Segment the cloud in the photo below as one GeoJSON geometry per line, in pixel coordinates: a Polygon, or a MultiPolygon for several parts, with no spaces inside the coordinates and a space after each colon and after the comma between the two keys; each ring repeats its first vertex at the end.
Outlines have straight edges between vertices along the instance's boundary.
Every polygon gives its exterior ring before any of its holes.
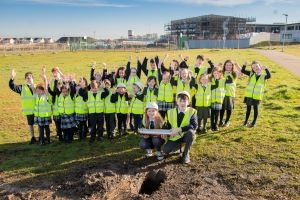
{"type": "Polygon", "coordinates": [[[113,3],[108,3],[104,1],[94,0],[20,0],[23,2],[27,2],[39,4],[47,4],[58,5],[67,6],[86,7],[109,7],[120,8],[133,7],[134,5],[125,4],[113,3]]]}

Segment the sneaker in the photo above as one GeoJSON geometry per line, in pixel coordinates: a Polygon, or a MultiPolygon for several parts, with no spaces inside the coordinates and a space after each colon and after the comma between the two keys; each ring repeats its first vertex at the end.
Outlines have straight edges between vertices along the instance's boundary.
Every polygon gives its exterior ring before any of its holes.
{"type": "Polygon", "coordinates": [[[159,160],[159,161],[164,159],[164,157],[161,151],[158,151],[156,152],[157,160],[159,160]]]}
{"type": "Polygon", "coordinates": [[[225,127],[229,127],[230,123],[229,121],[227,122],[222,126],[225,127]]]}
{"type": "Polygon", "coordinates": [[[146,157],[150,157],[154,154],[152,154],[152,149],[146,149],[146,153],[145,155],[146,157]]]}
{"type": "Polygon", "coordinates": [[[207,133],[207,131],[208,133],[207,128],[203,128],[202,132],[205,133],[207,133]]]}
{"type": "Polygon", "coordinates": [[[251,123],[251,124],[247,126],[250,128],[252,128],[256,126],[256,124],[255,123],[251,123]]]}
{"type": "Polygon", "coordinates": [[[244,122],[243,126],[247,127],[248,125],[249,127],[249,123],[248,122],[244,122]]]}
{"type": "Polygon", "coordinates": [[[189,155],[185,155],[187,156],[183,156],[182,160],[183,164],[187,164],[190,163],[190,159],[189,155]]]}
{"type": "Polygon", "coordinates": [[[32,137],[29,144],[35,144],[37,142],[35,137],[32,137]]]}
{"type": "Polygon", "coordinates": [[[220,121],[219,126],[222,127],[225,125],[224,121],[220,121]]]}
{"type": "Polygon", "coordinates": [[[201,132],[201,128],[197,128],[196,132],[199,133],[201,132]]]}
{"type": "Polygon", "coordinates": [[[103,142],[103,137],[98,137],[97,141],[98,139],[98,142],[101,142],[99,143],[103,142]]]}

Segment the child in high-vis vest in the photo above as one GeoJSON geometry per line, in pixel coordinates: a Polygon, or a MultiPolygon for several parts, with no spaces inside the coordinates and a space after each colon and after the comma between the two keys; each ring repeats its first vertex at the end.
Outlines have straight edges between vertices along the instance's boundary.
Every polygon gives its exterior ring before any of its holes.
{"type": "Polygon", "coordinates": [[[253,61],[251,65],[252,69],[251,71],[246,70],[246,64],[243,65],[241,72],[246,75],[249,76],[249,81],[247,86],[246,89],[244,102],[247,106],[246,117],[244,122],[244,126],[253,127],[256,125],[256,121],[258,116],[258,107],[260,103],[260,102],[263,98],[263,95],[265,87],[266,80],[271,78],[271,74],[267,67],[265,66],[261,66],[259,62],[255,61],[253,61]],[[252,105],[253,106],[254,112],[254,116],[253,120],[250,125],[248,122],[251,111],[251,110],[252,105]],[[265,70],[266,73],[263,73],[262,70],[265,70]]]}
{"type": "Polygon", "coordinates": [[[222,108],[222,106],[225,94],[225,80],[223,77],[222,67],[215,67],[212,72],[211,79],[211,128],[213,131],[217,131],[219,130],[218,125],[218,119],[220,111],[222,108]]]}
{"type": "Polygon", "coordinates": [[[212,62],[209,58],[206,59],[208,62],[210,66],[211,67],[207,67],[203,65],[204,63],[204,56],[202,55],[197,55],[196,60],[196,62],[194,68],[192,70],[192,74],[195,79],[196,77],[196,80],[200,80],[199,79],[202,74],[210,74],[213,68],[214,68],[214,64],[212,62]]]}
{"type": "Polygon", "coordinates": [[[211,85],[209,82],[209,76],[206,74],[201,74],[199,77],[199,83],[195,85],[195,87],[197,91],[195,96],[196,102],[195,104],[196,106],[198,117],[198,124],[197,133],[200,133],[202,130],[202,133],[207,133],[207,120],[210,116],[211,95],[211,85]],[[203,129],[202,126],[202,119],[203,121],[203,129]]]}
{"type": "Polygon", "coordinates": [[[115,103],[116,111],[118,122],[118,132],[120,138],[123,135],[127,135],[127,118],[129,103],[130,97],[129,99],[128,94],[126,91],[126,85],[123,83],[119,83],[117,86],[116,90],[114,90],[112,95],[111,96],[111,103],[115,103]]]}
{"type": "Polygon", "coordinates": [[[87,134],[88,130],[87,124],[88,116],[88,108],[86,100],[88,99],[83,99],[82,95],[83,96],[87,97],[87,91],[88,93],[87,86],[87,79],[81,76],[78,85],[76,86],[75,103],[75,119],[77,123],[78,133],[78,137],[79,141],[86,139],[87,134]],[[79,94],[80,92],[81,94],[81,95],[79,94]]]}
{"type": "Polygon", "coordinates": [[[128,96],[132,99],[131,100],[129,110],[129,111],[132,115],[134,120],[134,125],[133,130],[136,134],[139,127],[140,128],[142,123],[142,119],[144,111],[144,94],[142,93],[143,87],[141,83],[139,82],[137,82],[133,84],[133,92],[135,93],[128,96]]]}
{"type": "Polygon", "coordinates": [[[125,67],[119,67],[117,70],[117,71],[114,77],[114,86],[117,87],[118,85],[118,84],[122,83],[126,85],[127,83],[127,78],[125,72],[125,67]]]}
{"type": "Polygon", "coordinates": [[[33,79],[33,74],[30,72],[25,73],[25,79],[26,83],[22,85],[16,85],[14,82],[15,76],[16,78],[16,73],[14,69],[13,69],[11,73],[11,78],[9,81],[9,86],[11,90],[21,95],[22,114],[26,116],[29,129],[31,135],[31,139],[29,144],[33,144],[37,141],[34,134],[34,126],[33,128],[34,122],[34,118],[35,100],[34,91],[35,89],[33,79]]]}
{"type": "Polygon", "coordinates": [[[51,124],[51,116],[52,112],[51,107],[51,102],[49,98],[49,95],[47,90],[48,86],[47,78],[45,74],[45,68],[43,68],[43,72],[42,77],[44,81],[44,85],[39,83],[36,87],[35,94],[36,98],[35,102],[34,121],[38,126],[39,134],[39,140],[40,144],[50,144],[50,129],[49,125],[51,124]],[[46,135],[46,138],[43,136],[46,135]]]}
{"type": "Polygon", "coordinates": [[[240,70],[241,70],[238,64],[233,62],[232,60],[226,60],[223,66],[223,73],[225,80],[225,96],[223,102],[222,108],[220,112],[220,119],[219,126],[222,127],[228,127],[230,123],[230,119],[232,112],[234,108],[234,102],[236,87],[236,81],[239,75],[240,70]],[[224,122],[223,119],[224,116],[226,110],[226,118],[224,122]]]}
{"type": "Polygon", "coordinates": [[[161,74],[160,72],[159,75],[159,81],[160,83],[158,89],[157,101],[159,109],[159,112],[163,119],[165,118],[167,111],[168,110],[174,108],[174,102],[173,87],[170,81],[171,81],[171,75],[169,71],[165,71],[161,74]]]}
{"type": "Polygon", "coordinates": [[[111,88],[111,82],[107,79],[105,79],[104,82],[105,88],[108,93],[107,96],[105,94],[104,103],[104,115],[106,126],[106,128],[108,139],[114,139],[114,132],[116,125],[116,120],[115,116],[116,108],[116,104],[111,102],[111,97],[113,90],[113,88],[111,88]]]}
{"type": "Polygon", "coordinates": [[[104,99],[108,94],[108,90],[104,88],[104,84],[103,83],[99,86],[95,79],[90,84],[90,91],[88,91],[87,96],[82,98],[87,99],[87,104],[89,113],[89,117],[91,129],[90,132],[91,136],[90,141],[91,143],[95,141],[97,134],[97,140],[100,142],[104,141],[103,140],[103,136],[104,116],[104,99]]]}
{"type": "Polygon", "coordinates": [[[149,76],[147,80],[147,87],[144,87],[143,93],[145,97],[145,105],[146,105],[150,102],[155,102],[157,101],[158,91],[157,84],[157,80],[155,76],[149,76]]]}
{"type": "Polygon", "coordinates": [[[167,124],[165,128],[172,130],[171,135],[168,139],[166,144],[164,146],[163,151],[166,155],[173,151],[177,150],[181,147],[181,143],[185,143],[185,147],[182,156],[182,162],[186,164],[190,162],[190,149],[196,137],[195,133],[198,126],[197,123],[197,110],[187,106],[190,104],[190,94],[186,91],[182,91],[177,94],[177,103],[178,107],[167,111],[167,124]]]}
{"type": "MultiPolygon", "coordinates": [[[[143,120],[143,127],[147,129],[161,129],[164,123],[164,121],[160,115],[158,111],[158,106],[155,102],[151,102],[146,105],[146,108],[143,120]]],[[[156,149],[156,155],[158,160],[162,160],[163,159],[163,155],[161,151],[161,148],[165,141],[161,136],[157,136],[143,135],[139,145],[141,149],[145,149],[146,151],[146,157],[148,157],[152,156],[152,149],[156,149]]]]}
{"type": "Polygon", "coordinates": [[[75,83],[72,81],[68,82],[65,82],[59,89],[58,108],[61,118],[61,127],[63,134],[64,141],[67,143],[71,143],[73,141],[74,131],[76,126],[75,115],[75,100],[74,98],[76,90],[75,87],[75,83]]]}
{"type": "Polygon", "coordinates": [[[157,78],[158,76],[158,70],[157,66],[158,62],[158,57],[155,57],[155,59],[150,59],[150,69],[147,69],[147,63],[148,59],[145,57],[141,66],[141,68],[144,73],[147,77],[153,76],[157,78]]]}

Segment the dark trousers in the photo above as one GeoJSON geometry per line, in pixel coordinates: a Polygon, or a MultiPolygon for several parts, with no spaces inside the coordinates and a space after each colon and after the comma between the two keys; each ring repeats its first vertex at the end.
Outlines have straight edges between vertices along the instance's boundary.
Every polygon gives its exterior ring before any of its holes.
{"type": "Polygon", "coordinates": [[[88,129],[87,125],[87,121],[78,121],[78,130],[79,140],[85,139],[87,135],[88,129]]]}
{"type": "Polygon", "coordinates": [[[169,140],[167,142],[164,146],[163,150],[165,154],[169,154],[170,152],[178,150],[181,146],[182,143],[185,143],[185,149],[184,147],[183,157],[185,156],[189,156],[189,152],[192,145],[196,138],[195,131],[193,130],[188,130],[188,131],[184,133],[183,137],[175,141],[169,140]]]}
{"type": "Polygon", "coordinates": [[[104,118],[103,113],[93,113],[89,114],[90,118],[91,132],[91,139],[95,139],[96,137],[96,135],[98,135],[98,139],[103,138],[103,130],[104,118]]]}
{"type": "Polygon", "coordinates": [[[138,128],[141,128],[142,126],[142,121],[143,115],[141,114],[133,114],[134,122],[134,131],[137,132],[138,128]]]}
{"type": "Polygon", "coordinates": [[[38,126],[39,134],[39,139],[41,144],[50,143],[50,130],[49,125],[46,125],[42,126],[38,126]],[[46,139],[44,136],[46,133],[46,139]]]}
{"type": "MultiPolygon", "coordinates": [[[[256,121],[258,117],[258,105],[254,105],[253,107],[254,111],[254,117],[252,123],[252,125],[255,125],[256,123],[256,121]]],[[[250,116],[251,110],[251,106],[248,106],[247,104],[247,108],[246,115],[245,124],[247,124],[250,116]]]]}
{"type": "MultiPolygon", "coordinates": [[[[232,110],[230,110],[226,109],[226,116],[225,123],[229,122],[232,112],[232,110]]],[[[222,109],[220,112],[220,125],[223,121],[224,116],[225,112],[225,109],[222,109]]]]}
{"type": "Polygon", "coordinates": [[[118,123],[118,128],[119,132],[120,130],[124,130],[126,133],[127,125],[127,114],[118,113],[117,115],[118,123]],[[122,127],[123,125],[123,129],[122,127]]]}
{"type": "Polygon", "coordinates": [[[64,141],[68,143],[71,143],[73,140],[74,132],[74,128],[70,128],[66,129],[62,129],[62,131],[64,135],[64,141]]]}
{"type": "Polygon", "coordinates": [[[114,132],[116,125],[115,113],[107,113],[106,115],[105,113],[105,118],[106,128],[107,134],[109,138],[113,136],[114,136],[114,132]]]}
{"type": "Polygon", "coordinates": [[[217,126],[218,119],[220,111],[220,110],[211,109],[211,128],[216,128],[217,126]]]}
{"type": "Polygon", "coordinates": [[[58,136],[60,141],[63,140],[62,133],[61,125],[61,121],[60,117],[58,118],[57,118],[53,121],[55,121],[55,126],[56,128],[57,138],[58,136]]]}
{"type": "Polygon", "coordinates": [[[139,144],[141,149],[156,149],[157,151],[161,151],[161,148],[165,141],[165,140],[160,137],[157,137],[153,136],[148,138],[143,138],[140,140],[140,144],[139,144]]]}

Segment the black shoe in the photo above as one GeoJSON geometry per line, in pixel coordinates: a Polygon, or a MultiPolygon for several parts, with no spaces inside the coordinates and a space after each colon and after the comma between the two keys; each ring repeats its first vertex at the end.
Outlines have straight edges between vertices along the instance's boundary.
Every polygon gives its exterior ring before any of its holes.
{"type": "Polygon", "coordinates": [[[219,128],[216,124],[215,129],[215,131],[219,131],[219,128]]]}
{"type": "Polygon", "coordinates": [[[203,128],[202,133],[207,133],[207,131],[208,133],[207,128],[203,128]]]}
{"type": "Polygon", "coordinates": [[[225,124],[224,121],[220,121],[219,125],[220,127],[224,127],[225,124]]]}
{"type": "Polygon", "coordinates": [[[248,122],[244,122],[243,126],[247,127],[248,125],[249,127],[249,123],[248,122]]]}
{"type": "Polygon", "coordinates": [[[97,141],[98,139],[98,142],[101,142],[99,143],[103,142],[103,137],[98,137],[97,141]]]}
{"type": "Polygon", "coordinates": [[[201,132],[201,128],[197,128],[196,132],[199,134],[201,132]]]}
{"type": "Polygon", "coordinates": [[[247,126],[250,128],[252,128],[256,126],[256,124],[252,122],[250,125],[247,126]]]}
{"type": "Polygon", "coordinates": [[[122,130],[120,130],[122,129],[118,130],[118,136],[121,137],[122,135],[122,130]]]}
{"type": "Polygon", "coordinates": [[[95,139],[94,137],[91,137],[89,142],[92,143],[96,140],[95,139]]]}
{"type": "Polygon", "coordinates": [[[29,144],[32,145],[30,144],[35,144],[37,142],[35,137],[32,137],[29,144]]]}

